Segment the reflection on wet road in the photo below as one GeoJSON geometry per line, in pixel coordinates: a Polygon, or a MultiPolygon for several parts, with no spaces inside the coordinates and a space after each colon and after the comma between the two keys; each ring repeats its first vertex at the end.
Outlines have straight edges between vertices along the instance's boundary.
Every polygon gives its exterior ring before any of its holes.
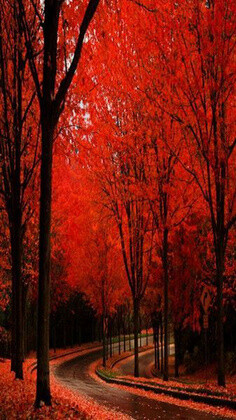
{"type": "MultiPolygon", "coordinates": [[[[153,364],[154,360],[154,349],[151,350],[147,352],[139,354],[139,371],[140,377],[144,378],[148,378],[152,377],[150,370],[150,365],[153,364]]],[[[133,375],[133,373],[134,357],[132,356],[128,358],[121,362],[116,365],[117,370],[122,374],[120,375],[133,375]]]]}
{"type": "Polygon", "coordinates": [[[88,369],[90,364],[101,357],[101,351],[97,351],[77,357],[58,366],[55,372],[57,376],[64,385],[73,390],[93,399],[100,404],[123,413],[130,416],[134,419],[142,420],[167,419],[173,419],[177,418],[183,420],[204,420],[223,419],[223,418],[202,412],[162,402],[149,398],[140,396],[119,388],[111,387],[108,384],[97,381],[89,375],[88,369]]]}

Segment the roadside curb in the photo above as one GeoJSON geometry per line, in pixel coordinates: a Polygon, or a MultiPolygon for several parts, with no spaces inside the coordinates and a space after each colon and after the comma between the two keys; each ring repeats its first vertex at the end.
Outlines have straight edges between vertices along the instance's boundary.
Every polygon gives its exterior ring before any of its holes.
{"type": "Polygon", "coordinates": [[[142,383],[130,381],[122,379],[115,378],[111,378],[102,373],[96,368],[95,372],[99,378],[103,380],[108,383],[112,384],[121,385],[129,387],[153,392],[157,394],[165,394],[170,396],[176,398],[183,400],[190,400],[203,403],[214,406],[227,407],[236,410],[236,400],[226,399],[201,395],[197,393],[191,393],[189,392],[163,388],[162,386],[156,385],[157,386],[142,384],[142,383]]]}

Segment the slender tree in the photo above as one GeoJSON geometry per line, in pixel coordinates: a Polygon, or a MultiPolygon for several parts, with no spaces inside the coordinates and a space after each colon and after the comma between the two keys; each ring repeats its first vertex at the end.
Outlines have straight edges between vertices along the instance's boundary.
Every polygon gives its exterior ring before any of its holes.
{"type": "Polygon", "coordinates": [[[38,304],[37,380],[36,406],[40,406],[41,401],[50,406],[51,400],[49,377],[49,340],[50,276],[50,238],[51,216],[52,171],[53,149],[53,144],[55,132],[59,118],[64,108],[67,93],[71,84],[80,60],[85,36],[91,21],[99,4],[99,0],[90,0],[85,9],[79,29],[79,33],[74,50],[70,52],[72,59],[67,56],[64,57],[64,74],[58,81],[57,74],[60,67],[58,47],[59,33],[63,7],[66,7],[64,1],[52,0],[46,0],[37,4],[32,2],[31,6],[23,0],[18,0],[20,12],[20,19],[25,38],[32,76],[35,84],[40,108],[41,138],[41,172],[40,195],[40,216],[39,263],[38,304]],[[35,49],[35,43],[30,30],[30,23],[32,16],[39,21],[43,33],[43,38],[41,42],[43,47],[42,71],[40,74],[40,65],[35,49]]]}
{"type": "Polygon", "coordinates": [[[12,298],[11,303],[12,321],[12,349],[11,353],[12,361],[11,368],[16,373],[16,378],[23,379],[23,347],[24,337],[23,330],[24,308],[22,268],[22,262],[23,240],[27,225],[33,213],[32,204],[27,191],[29,186],[32,182],[37,164],[39,160],[38,156],[37,119],[35,115],[35,91],[34,86],[29,79],[29,71],[26,50],[22,42],[23,36],[21,27],[19,23],[19,15],[16,1],[10,1],[7,8],[0,1],[0,68],[1,72],[0,95],[1,116],[0,127],[0,152],[1,156],[0,191],[4,201],[8,219],[10,239],[12,274],[12,298]]]}

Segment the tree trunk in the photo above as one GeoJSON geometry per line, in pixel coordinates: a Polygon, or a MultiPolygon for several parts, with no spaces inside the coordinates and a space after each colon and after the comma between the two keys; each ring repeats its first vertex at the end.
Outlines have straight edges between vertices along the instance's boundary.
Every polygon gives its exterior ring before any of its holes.
{"type": "Polygon", "coordinates": [[[139,321],[139,304],[138,299],[133,298],[135,299],[133,300],[134,318],[134,375],[135,377],[139,377],[139,366],[138,347],[138,339],[139,321]]]}
{"type": "Polygon", "coordinates": [[[13,326],[12,335],[12,370],[14,370],[17,379],[23,379],[23,324],[22,301],[22,290],[21,267],[21,218],[20,213],[15,215],[14,220],[12,224],[11,231],[11,243],[12,265],[12,284],[13,290],[12,313],[12,328],[13,326]]]}
{"type": "Polygon", "coordinates": [[[163,324],[162,317],[161,315],[160,330],[161,328],[160,334],[161,332],[161,373],[163,373],[163,324]]]}
{"type": "Polygon", "coordinates": [[[157,335],[156,330],[155,328],[154,339],[154,350],[155,366],[155,370],[157,367],[157,335]]]}
{"type": "Polygon", "coordinates": [[[79,323],[78,328],[78,343],[80,347],[82,343],[82,337],[81,326],[79,323]]]}
{"type": "Polygon", "coordinates": [[[118,335],[119,349],[119,356],[121,353],[121,343],[120,328],[120,323],[118,320],[118,335]]]}
{"type": "MultiPolygon", "coordinates": [[[[38,326],[37,359],[37,379],[36,406],[39,407],[43,401],[46,405],[51,405],[51,399],[49,375],[49,323],[50,301],[50,238],[51,216],[51,201],[52,179],[52,160],[53,138],[53,128],[48,119],[52,118],[52,115],[41,115],[42,137],[41,175],[40,194],[40,225],[39,248],[39,271],[38,294],[38,326]]],[[[45,112],[50,113],[50,108],[45,106],[45,112]]]]}
{"type": "Polygon", "coordinates": [[[109,333],[110,339],[110,359],[112,356],[112,323],[110,320],[110,335],[109,333]]]}
{"type": "Polygon", "coordinates": [[[222,246],[220,243],[218,254],[216,258],[217,274],[217,279],[216,277],[217,285],[217,327],[218,349],[218,386],[225,386],[225,372],[224,349],[224,342],[223,319],[223,271],[224,273],[223,262],[224,259],[222,246]]]}
{"type": "Polygon", "coordinates": [[[28,290],[28,285],[22,284],[22,332],[23,350],[23,363],[25,358],[25,357],[27,354],[27,338],[26,340],[27,334],[27,330],[26,332],[27,326],[27,308],[28,290]]]}
{"type": "Polygon", "coordinates": [[[66,317],[64,313],[63,320],[63,348],[66,349],[67,338],[66,329],[66,317]]]}
{"type": "Polygon", "coordinates": [[[11,371],[15,373],[16,367],[16,296],[15,283],[13,271],[13,264],[12,266],[12,290],[11,309],[11,371]]]}
{"type": "Polygon", "coordinates": [[[168,373],[169,368],[168,357],[168,343],[169,339],[168,320],[168,229],[166,228],[164,229],[163,242],[163,260],[164,282],[164,365],[163,380],[168,381],[169,371],[168,373]]]}
{"type": "Polygon", "coordinates": [[[179,373],[180,355],[180,330],[178,328],[174,328],[174,332],[175,350],[175,377],[177,378],[179,377],[179,373]]]}
{"type": "Polygon", "coordinates": [[[157,367],[159,371],[160,369],[160,356],[159,341],[160,341],[159,338],[159,325],[158,323],[157,330],[157,367]]]}
{"type": "Polygon", "coordinates": [[[102,336],[101,332],[102,328],[102,323],[100,323],[102,322],[98,323],[98,341],[101,342],[102,340],[101,336],[102,336]]]}
{"type": "Polygon", "coordinates": [[[105,322],[105,318],[103,315],[102,320],[102,334],[103,350],[103,367],[106,367],[106,333],[105,322]]]}
{"type": "Polygon", "coordinates": [[[130,322],[129,324],[129,351],[131,351],[131,339],[130,326],[130,322]]]}
{"type": "Polygon", "coordinates": [[[56,353],[56,326],[54,323],[53,328],[53,343],[54,353],[56,353]]]}
{"type": "Polygon", "coordinates": [[[72,313],[71,318],[71,345],[73,348],[74,344],[74,316],[72,313]]]}

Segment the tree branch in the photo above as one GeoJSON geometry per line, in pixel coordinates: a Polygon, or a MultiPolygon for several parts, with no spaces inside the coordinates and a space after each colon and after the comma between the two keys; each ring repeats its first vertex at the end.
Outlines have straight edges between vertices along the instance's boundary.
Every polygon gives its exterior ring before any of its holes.
{"type": "Polygon", "coordinates": [[[65,99],[65,97],[70,86],[76,70],[78,63],[80,59],[85,35],[91,21],[95,13],[100,0],[90,0],[84,15],[84,17],[80,27],[80,32],[75,50],[73,59],[69,68],[69,69],[61,83],[55,98],[55,106],[56,112],[60,113],[62,109],[62,105],[65,99]]]}

